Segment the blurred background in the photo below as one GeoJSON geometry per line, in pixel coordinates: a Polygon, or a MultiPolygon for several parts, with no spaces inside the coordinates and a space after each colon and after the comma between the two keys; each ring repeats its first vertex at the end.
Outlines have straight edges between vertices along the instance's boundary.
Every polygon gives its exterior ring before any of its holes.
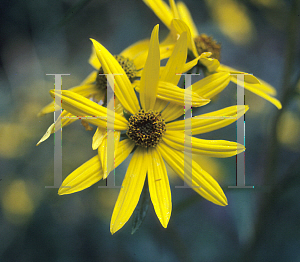
{"type": "MultiPolygon", "coordinates": [[[[175,188],[183,183],[170,170],[173,209],[171,219],[167,229],[162,228],[151,205],[141,228],[131,236],[132,219],[118,232],[112,236],[109,230],[110,219],[119,189],[99,189],[98,185],[104,185],[103,181],[81,192],[59,197],[57,189],[45,188],[54,184],[54,135],[36,148],[36,144],[53,122],[53,114],[37,117],[39,110],[51,100],[49,91],[54,85],[54,77],[45,74],[71,74],[62,78],[63,90],[77,85],[94,69],[87,63],[91,50],[90,36],[99,41],[113,54],[117,54],[134,42],[149,37],[155,24],[160,23],[160,39],[167,35],[167,29],[141,0],[112,0],[16,1],[1,0],[0,6],[0,177],[0,261],[199,261],[300,261],[300,202],[298,198],[300,186],[300,161],[299,40],[299,1],[287,0],[221,0],[185,1],[192,15],[200,33],[211,35],[222,44],[221,62],[245,72],[252,73],[274,86],[278,92],[277,98],[282,102],[283,109],[279,111],[271,104],[245,90],[245,102],[251,107],[246,116],[246,184],[255,189],[241,189],[227,188],[236,184],[235,158],[219,159],[199,157],[198,162],[218,180],[225,192],[229,205],[225,207],[219,207],[203,199],[192,190],[175,188]]],[[[91,147],[93,132],[87,131],[78,121],[63,129],[63,178],[97,153],[91,147]]],[[[196,113],[202,113],[236,104],[236,85],[230,84],[212,103],[196,113]]],[[[202,138],[236,140],[236,125],[232,125],[203,136],[202,138]]],[[[121,185],[128,160],[116,170],[116,184],[121,185]]]]}

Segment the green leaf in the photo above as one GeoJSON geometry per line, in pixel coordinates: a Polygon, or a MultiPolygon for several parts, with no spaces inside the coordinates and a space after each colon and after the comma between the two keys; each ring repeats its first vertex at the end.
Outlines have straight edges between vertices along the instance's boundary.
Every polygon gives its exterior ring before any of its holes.
{"type": "Polygon", "coordinates": [[[139,202],[134,212],[134,217],[133,221],[131,234],[133,234],[138,230],[145,218],[148,210],[150,201],[150,197],[147,179],[146,179],[141,195],[139,202]]]}

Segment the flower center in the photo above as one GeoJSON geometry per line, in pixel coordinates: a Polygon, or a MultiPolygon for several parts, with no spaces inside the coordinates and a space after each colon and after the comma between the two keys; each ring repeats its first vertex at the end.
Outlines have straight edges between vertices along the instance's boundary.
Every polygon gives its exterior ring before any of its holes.
{"type": "MultiPolygon", "coordinates": [[[[133,81],[136,76],[137,71],[135,66],[132,60],[129,59],[119,55],[114,55],[115,60],[116,59],[123,69],[131,82],[133,82],[133,81]]],[[[103,68],[101,67],[99,71],[96,79],[96,83],[97,87],[101,90],[103,90],[107,89],[107,78],[104,74],[103,68]]]]}
{"type": "Polygon", "coordinates": [[[207,36],[206,34],[202,34],[194,38],[194,41],[199,55],[204,52],[210,52],[212,53],[211,58],[220,59],[220,55],[221,45],[216,42],[211,36],[207,36]]]}
{"type": "Polygon", "coordinates": [[[129,121],[129,125],[126,135],[138,145],[144,147],[155,147],[160,141],[162,136],[166,129],[165,127],[165,123],[160,113],[150,110],[146,112],[144,110],[140,110],[137,114],[130,116],[129,121]]]}

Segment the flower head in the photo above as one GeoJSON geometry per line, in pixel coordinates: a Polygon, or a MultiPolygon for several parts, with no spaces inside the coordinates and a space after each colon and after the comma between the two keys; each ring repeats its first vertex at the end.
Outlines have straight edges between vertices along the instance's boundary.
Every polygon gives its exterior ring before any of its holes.
{"type": "MultiPolygon", "coordinates": [[[[225,82],[230,81],[237,83],[237,78],[236,74],[245,74],[244,83],[244,88],[267,100],[273,104],[279,109],[282,107],[280,101],[273,97],[276,95],[276,89],[264,81],[249,74],[245,73],[224,65],[220,65],[219,61],[220,57],[220,44],[215,41],[212,37],[204,34],[199,34],[197,28],[187,7],[183,2],[179,2],[176,4],[174,0],[169,0],[169,6],[162,0],[143,0],[153,11],[164,24],[170,29],[170,33],[165,42],[167,43],[176,42],[178,34],[186,31],[188,35],[188,46],[192,57],[197,57],[202,54],[204,54],[199,60],[201,68],[205,68],[204,73],[207,75],[212,75],[221,72],[228,72],[227,78],[223,78],[225,82]]],[[[223,90],[223,89],[215,93],[215,95],[223,90]]]]}
{"type": "MultiPolygon", "coordinates": [[[[150,196],[157,216],[163,227],[167,227],[171,214],[172,207],[170,187],[165,164],[166,163],[182,178],[186,178],[188,184],[203,197],[216,204],[223,206],[227,205],[227,200],[223,191],[213,177],[200,167],[198,163],[190,157],[188,162],[192,165],[184,166],[186,157],[184,153],[186,147],[192,154],[200,154],[215,157],[229,157],[237,154],[245,150],[244,146],[237,143],[223,140],[203,140],[187,134],[199,134],[218,129],[231,123],[244,114],[248,106],[234,106],[206,114],[210,116],[231,116],[235,118],[221,119],[216,118],[204,119],[200,117],[192,117],[189,129],[185,129],[184,120],[173,121],[172,108],[164,105],[158,97],[160,86],[165,86],[169,93],[170,100],[178,106],[184,107],[184,99],[174,98],[179,94],[183,98],[182,94],[175,88],[180,77],[173,73],[177,70],[182,71],[184,66],[183,57],[186,57],[187,34],[183,33],[177,43],[164,71],[160,73],[160,57],[157,25],[153,30],[150,41],[148,55],[139,85],[139,100],[135,93],[127,75],[113,56],[97,41],[92,40],[99,60],[105,73],[115,74],[115,93],[125,110],[131,115],[127,121],[125,117],[91,101],[71,91],[50,91],[52,97],[58,96],[62,98],[62,108],[75,115],[96,115],[98,119],[89,119],[90,123],[102,128],[113,126],[113,131],[108,131],[102,141],[101,145],[98,149],[98,154],[73,172],[66,178],[59,190],[59,194],[68,194],[85,189],[108,175],[111,170],[121,164],[132,151],[133,155],[129,165],[112,215],[110,229],[112,234],[122,228],[132,214],[137,204],[147,176],[150,196]],[[107,163],[108,132],[112,132],[114,139],[114,163],[107,163]],[[120,141],[120,133],[126,134],[126,138],[120,141]],[[188,138],[192,142],[189,144],[185,143],[188,138]],[[163,104],[164,110],[160,109],[163,104]]],[[[188,90],[185,92],[191,96],[189,103],[193,103],[193,96],[199,96],[188,90]]],[[[208,104],[209,99],[202,99],[199,105],[208,104]]]]}
{"type": "MultiPolygon", "coordinates": [[[[107,77],[97,57],[94,47],[93,46],[89,62],[95,69],[80,85],[70,88],[69,90],[100,103],[105,106],[107,102],[107,77]]],[[[136,78],[141,76],[146,60],[148,52],[149,39],[144,39],[133,44],[124,50],[118,55],[114,55],[114,57],[123,69],[132,84],[136,78]]],[[[72,116],[68,111],[64,110],[60,118],[62,128],[78,120],[72,116]]],[[[172,52],[173,45],[164,44],[159,46],[161,57],[161,59],[165,59],[169,57],[172,52]]],[[[51,113],[61,108],[53,102],[43,107],[37,116],[42,116],[48,113],[51,113]]],[[[40,140],[37,145],[46,140],[51,134],[55,132],[55,126],[53,123],[48,129],[44,136],[40,140]]],[[[116,111],[122,114],[123,109],[121,104],[119,104],[117,99],[116,104],[116,111]]],[[[95,134],[94,141],[99,141],[99,136],[102,136],[102,132],[98,129],[95,134]]],[[[81,120],[83,125],[85,126],[88,131],[92,129],[85,120],[81,120]]],[[[93,148],[97,149],[99,143],[93,143],[93,148]]]]}

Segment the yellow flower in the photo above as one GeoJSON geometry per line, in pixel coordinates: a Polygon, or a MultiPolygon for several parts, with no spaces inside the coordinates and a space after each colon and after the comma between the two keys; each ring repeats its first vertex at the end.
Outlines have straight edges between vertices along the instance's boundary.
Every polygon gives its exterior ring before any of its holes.
{"type": "MultiPolygon", "coordinates": [[[[227,72],[233,74],[245,74],[244,87],[250,91],[262,97],[272,103],[279,109],[282,107],[280,102],[275,98],[276,92],[275,88],[264,81],[246,73],[237,70],[224,65],[220,65],[218,60],[220,55],[220,46],[212,38],[207,36],[204,34],[199,34],[194,22],[188,9],[183,2],[178,2],[176,5],[174,0],[169,0],[170,7],[162,0],[143,0],[153,11],[158,17],[170,30],[170,34],[164,42],[169,44],[173,42],[177,41],[177,35],[185,31],[188,33],[188,46],[194,57],[198,57],[203,51],[205,55],[198,61],[206,68],[206,74],[213,74],[219,72],[227,72]],[[213,58],[209,58],[210,55],[213,58]]],[[[229,79],[235,83],[237,82],[237,76],[228,74],[226,81],[229,79]]]]}
{"type": "MultiPolygon", "coordinates": [[[[149,39],[145,39],[137,42],[122,51],[119,55],[115,55],[115,57],[132,81],[136,77],[140,77],[143,68],[147,57],[148,51],[149,39]]],[[[76,93],[88,98],[93,97],[97,101],[104,101],[106,93],[106,85],[101,85],[102,78],[99,73],[103,74],[103,70],[101,70],[101,65],[96,55],[94,48],[92,48],[92,52],[88,62],[93,66],[95,70],[78,86],[70,88],[69,90],[76,93]]],[[[172,45],[161,45],[160,48],[161,56],[161,60],[169,57],[172,51],[172,45]]],[[[53,102],[43,108],[38,114],[38,116],[42,116],[48,113],[54,112],[54,107],[60,108],[53,102]]]]}
{"type": "MultiPolygon", "coordinates": [[[[157,96],[160,102],[156,103],[159,105],[159,111],[165,108],[170,101],[175,102],[168,105],[173,107],[173,112],[169,112],[176,118],[183,114],[183,108],[175,105],[182,102],[184,97],[188,99],[187,95],[189,95],[193,106],[195,107],[203,105],[203,101],[208,101],[194,92],[184,92],[184,90],[176,86],[180,78],[179,73],[183,73],[194,67],[202,56],[198,57],[185,64],[187,51],[186,32],[183,32],[181,36],[180,42],[176,45],[178,50],[180,49],[180,60],[177,61],[178,67],[174,68],[172,72],[168,72],[164,67],[159,68],[163,75],[168,75],[172,74],[173,85],[164,81],[159,81],[159,84],[157,96]],[[174,89],[170,92],[168,89],[174,89]]],[[[108,74],[109,72],[102,68],[94,49],[89,61],[95,68],[101,68],[98,72],[93,72],[89,78],[83,82],[88,83],[90,80],[90,85],[84,85],[69,89],[71,91],[81,95],[87,98],[96,97],[96,101],[100,101],[106,94],[107,79],[103,75],[97,76],[98,73],[103,74],[108,74]],[[101,85],[99,89],[99,81],[101,85]]],[[[131,57],[133,62],[128,62],[140,71],[135,71],[135,76],[140,77],[143,69],[139,67],[144,67],[148,53],[148,49],[144,49],[149,46],[149,40],[143,40],[125,50],[119,55],[114,57],[120,65],[134,87],[139,91],[138,85],[140,81],[136,79],[133,83],[133,78],[130,77],[131,70],[131,66],[128,66],[128,63],[124,63],[124,57],[131,57]]],[[[105,137],[106,128],[98,127],[93,138],[92,148],[95,150],[99,147],[105,137]]],[[[57,121],[60,121],[62,127],[70,124],[78,119],[66,110],[64,110],[57,121]]],[[[160,46],[160,59],[164,59],[170,56],[175,45],[164,44],[160,46]]],[[[47,130],[46,132],[37,144],[38,145],[50,137],[51,134],[54,133],[56,123],[53,123],[47,130]]],[[[116,93],[115,110],[118,114],[123,115],[123,105],[119,102],[118,95],[121,93],[116,93]]],[[[217,86],[209,84],[210,89],[218,90],[220,87],[224,88],[229,83],[222,83],[216,82],[217,86]]],[[[53,111],[55,106],[59,108],[54,102],[46,106],[44,112],[48,112],[53,111]]],[[[82,120],[82,123],[87,130],[91,130],[87,120],[82,120]]],[[[201,89],[206,90],[204,85],[201,89]]],[[[201,80],[198,85],[202,83],[201,80]]]]}
{"type": "MultiPolygon", "coordinates": [[[[100,63],[96,55],[94,48],[92,48],[92,53],[89,59],[89,63],[96,69],[78,86],[68,89],[87,98],[92,98],[97,101],[105,104],[106,102],[107,87],[106,76],[100,75],[104,73],[100,63]]],[[[137,42],[127,48],[118,55],[114,56],[121,65],[127,75],[132,82],[136,77],[140,77],[148,54],[149,39],[145,39],[137,42]]],[[[62,128],[76,121],[72,114],[64,110],[61,115],[59,120],[61,122],[62,128]]],[[[61,108],[53,102],[44,107],[38,114],[38,116],[42,116],[48,113],[51,113],[61,108]]],[[[172,52],[173,45],[160,45],[161,60],[162,59],[168,58],[172,52]]],[[[55,124],[52,124],[37,145],[46,140],[54,131],[55,124]]],[[[98,129],[95,134],[93,148],[97,149],[100,136],[101,138],[103,131],[98,129]]],[[[116,112],[122,114],[123,108],[118,104],[118,100],[116,100],[116,112]]],[[[92,130],[83,119],[82,123],[87,130],[92,130]]]]}
{"type": "MultiPolygon", "coordinates": [[[[229,157],[237,154],[245,150],[244,146],[237,143],[223,140],[205,140],[185,135],[185,131],[200,134],[221,128],[235,121],[248,110],[248,106],[234,106],[196,117],[192,117],[190,130],[185,129],[185,120],[168,123],[167,116],[170,109],[166,107],[162,112],[156,109],[157,96],[159,92],[160,60],[158,36],[158,24],[152,32],[149,47],[149,52],[141,78],[139,87],[140,93],[140,104],[131,84],[128,78],[117,61],[101,44],[93,40],[97,56],[103,67],[105,73],[121,74],[115,76],[115,93],[125,110],[131,114],[128,120],[124,117],[73,92],[67,90],[57,91],[50,90],[51,97],[59,96],[62,101],[62,108],[75,115],[93,115],[99,117],[95,119],[88,119],[89,122],[103,128],[113,124],[115,141],[114,160],[114,165],[103,163],[104,155],[100,148],[98,150],[99,154],[88,161],[69,175],[64,181],[58,193],[62,195],[80,191],[90,186],[106,176],[112,170],[123,162],[132,151],[134,151],[130,162],[112,215],[110,229],[112,234],[122,228],[132,214],[139,200],[147,175],[151,200],[158,218],[163,227],[167,227],[171,214],[172,207],[170,186],[166,170],[165,162],[198,193],[209,201],[222,206],[227,205],[227,200],[221,188],[212,176],[200,167],[198,163],[189,157],[189,165],[185,166],[186,157],[184,153],[185,139],[191,139],[192,145],[187,146],[193,154],[207,155],[214,157],[229,157]],[[124,140],[119,141],[121,131],[126,136],[124,140]],[[232,116],[227,118],[220,118],[220,116],[232,116]]],[[[181,64],[182,49],[175,46],[174,51],[167,64],[165,74],[160,76],[166,83],[175,76],[166,72],[174,72],[181,64]]],[[[177,89],[172,86],[169,88],[170,100],[179,104],[183,107],[185,101],[179,101],[174,99],[177,89]]],[[[203,100],[202,105],[206,104],[210,100],[203,100]]],[[[183,40],[179,41],[179,46],[183,40]]]]}

